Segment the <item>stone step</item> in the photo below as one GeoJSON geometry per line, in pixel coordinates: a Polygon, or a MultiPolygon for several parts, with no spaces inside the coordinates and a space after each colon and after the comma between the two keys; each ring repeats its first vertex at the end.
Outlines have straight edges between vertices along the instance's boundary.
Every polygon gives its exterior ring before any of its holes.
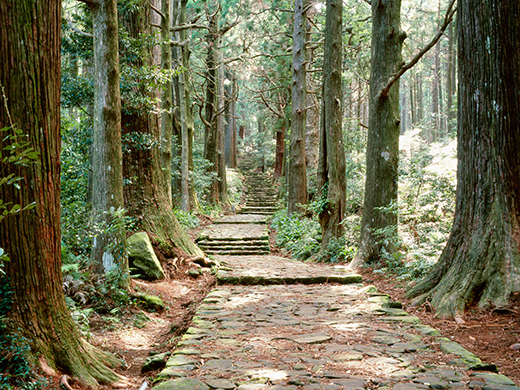
{"type": "Polygon", "coordinates": [[[200,246],[216,248],[222,247],[251,247],[260,246],[262,247],[269,246],[269,240],[261,240],[239,241],[231,241],[209,240],[199,241],[198,245],[200,246]]]}
{"type": "Polygon", "coordinates": [[[242,208],[241,212],[244,213],[249,213],[253,214],[258,213],[274,213],[279,210],[278,209],[277,207],[271,206],[264,206],[260,207],[256,206],[250,206],[246,205],[246,206],[242,208]]]}
{"type": "Polygon", "coordinates": [[[252,237],[227,237],[209,238],[205,236],[200,236],[196,240],[197,244],[198,243],[202,241],[216,241],[227,242],[248,241],[255,241],[259,240],[264,241],[269,239],[268,235],[267,234],[265,235],[258,236],[252,237]]]}
{"type": "Polygon", "coordinates": [[[262,255],[269,254],[271,250],[267,249],[263,250],[261,249],[255,249],[251,248],[253,249],[243,249],[221,250],[214,250],[212,249],[204,250],[206,254],[213,255],[222,255],[243,256],[247,256],[262,255]]]}

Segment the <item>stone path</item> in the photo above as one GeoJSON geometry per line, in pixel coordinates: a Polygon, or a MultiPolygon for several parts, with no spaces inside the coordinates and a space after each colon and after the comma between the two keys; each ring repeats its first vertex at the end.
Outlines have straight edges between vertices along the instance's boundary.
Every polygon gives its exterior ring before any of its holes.
{"type": "MultiPolygon", "coordinates": [[[[253,390],[314,389],[332,390],[339,389],[357,390],[366,389],[399,390],[447,389],[520,390],[507,376],[496,374],[496,366],[486,364],[456,343],[444,337],[436,330],[420,323],[419,319],[403,311],[400,303],[391,301],[388,295],[380,293],[372,286],[364,286],[359,275],[350,274],[345,267],[298,262],[270,255],[258,256],[229,256],[219,255],[215,257],[222,265],[217,274],[218,286],[213,289],[198,308],[192,324],[169,357],[165,367],[157,376],[156,390],[220,389],[253,390]]],[[[243,240],[247,225],[241,223],[231,224],[232,216],[226,223],[212,226],[210,234],[243,240]]],[[[266,225],[256,224],[257,233],[264,234],[266,225]]]]}

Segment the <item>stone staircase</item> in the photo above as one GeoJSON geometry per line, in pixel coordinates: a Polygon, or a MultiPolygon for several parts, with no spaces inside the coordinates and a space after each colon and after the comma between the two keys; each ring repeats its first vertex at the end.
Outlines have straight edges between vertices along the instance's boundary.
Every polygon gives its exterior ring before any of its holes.
{"type": "Polygon", "coordinates": [[[246,201],[239,214],[226,216],[216,221],[202,232],[197,239],[197,244],[207,255],[231,255],[235,256],[246,255],[264,255],[270,253],[269,234],[266,224],[270,217],[277,209],[276,192],[267,174],[255,170],[254,157],[247,156],[242,158],[239,167],[244,175],[246,183],[246,201]]]}
{"type": "Polygon", "coordinates": [[[256,166],[253,157],[249,156],[244,156],[241,160],[239,166],[246,180],[246,200],[245,205],[241,210],[241,214],[257,214],[270,216],[278,210],[277,203],[277,198],[276,191],[271,182],[269,177],[266,173],[256,170],[256,166]]]}

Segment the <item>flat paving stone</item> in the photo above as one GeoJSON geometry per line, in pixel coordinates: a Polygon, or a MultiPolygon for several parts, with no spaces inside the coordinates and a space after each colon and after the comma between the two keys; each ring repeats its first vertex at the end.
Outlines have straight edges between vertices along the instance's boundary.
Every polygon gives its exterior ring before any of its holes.
{"type": "Polygon", "coordinates": [[[268,229],[263,225],[254,223],[246,224],[237,224],[227,223],[225,224],[211,225],[205,228],[199,235],[198,240],[205,239],[221,240],[226,239],[238,240],[245,239],[259,239],[268,237],[268,229]]]}
{"type": "MultiPolygon", "coordinates": [[[[214,255],[220,266],[217,272],[218,285],[211,291],[197,309],[191,327],[181,339],[158,378],[166,380],[153,388],[158,390],[211,389],[244,390],[357,390],[365,389],[394,390],[455,389],[520,390],[509,378],[490,372],[474,372],[470,370],[493,370],[494,365],[487,364],[452,340],[443,337],[437,329],[421,324],[419,318],[408,314],[399,302],[393,302],[388,295],[380,292],[373,286],[364,286],[360,275],[352,274],[347,267],[302,262],[271,255],[244,256],[214,255]],[[439,353],[446,353],[445,358],[439,360],[439,353]]],[[[200,235],[223,240],[268,239],[266,225],[259,224],[266,216],[242,214],[223,218],[220,224],[207,227],[200,235]]]]}
{"type": "Polygon", "coordinates": [[[269,220],[269,216],[260,214],[235,214],[233,215],[229,215],[214,221],[214,224],[265,224],[269,220]]]}
{"type": "MultiPolygon", "coordinates": [[[[234,256],[216,255],[215,259],[220,262],[229,266],[218,270],[217,277],[217,283],[224,284],[261,285],[284,284],[316,284],[331,283],[350,284],[361,283],[362,279],[360,275],[354,274],[343,268],[336,268],[313,263],[305,263],[271,255],[257,256],[234,256]]],[[[340,306],[336,309],[341,310],[340,306]]]]}

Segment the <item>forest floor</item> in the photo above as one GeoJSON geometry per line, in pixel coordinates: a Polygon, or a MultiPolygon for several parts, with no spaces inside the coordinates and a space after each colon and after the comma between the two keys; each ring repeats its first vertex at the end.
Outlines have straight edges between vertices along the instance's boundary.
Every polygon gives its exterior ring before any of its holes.
{"type": "MultiPolygon", "coordinates": [[[[151,382],[157,372],[141,373],[142,365],[151,352],[165,352],[173,350],[182,335],[189,326],[197,306],[215,284],[215,279],[212,275],[204,274],[196,278],[189,276],[188,272],[193,266],[186,262],[178,261],[174,264],[173,259],[166,259],[165,265],[168,270],[168,278],[158,282],[135,280],[133,286],[134,290],[145,292],[161,297],[167,307],[164,311],[155,313],[145,312],[138,308],[130,307],[118,313],[103,316],[97,315],[90,319],[91,343],[118,356],[125,363],[115,371],[127,378],[131,384],[128,388],[138,390],[145,381],[151,382]]],[[[458,324],[453,320],[435,318],[429,307],[414,308],[404,296],[405,286],[388,276],[373,273],[371,269],[365,269],[362,273],[364,285],[375,285],[379,292],[389,294],[393,300],[402,302],[405,311],[420,318],[423,324],[432,326],[440,331],[442,335],[451,339],[481,358],[483,362],[496,364],[500,373],[505,375],[520,386],[520,352],[509,347],[520,340],[520,296],[515,299],[508,310],[494,311],[471,308],[465,315],[463,324],[458,324]]],[[[72,389],[83,390],[88,389],[69,379],[72,389]]],[[[103,390],[112,389],[112,386],[101,386],[103,390]]],[[[279,251],[273,250],[272,254],[281,255],[279,251]]]]}

